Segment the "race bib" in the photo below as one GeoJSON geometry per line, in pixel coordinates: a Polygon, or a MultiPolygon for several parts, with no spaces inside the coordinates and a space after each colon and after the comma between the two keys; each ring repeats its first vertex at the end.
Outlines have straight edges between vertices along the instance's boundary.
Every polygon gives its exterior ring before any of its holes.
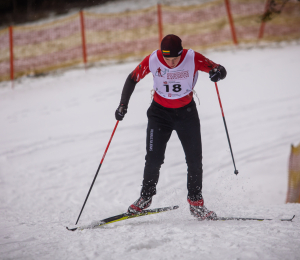
{"type": "Polygon", "coordinates": [[[196,73],[194,78],[195,65],[194,60],[194,51],[190,49],[187,53],[184,59],[179,66],[172,69],[168,68],[162,64],[159,60],[157,56],[157,50],[152,53],[149,60],[149,68],[153,76],[154,82],[153,87],[157,94],[167,99],[178,99],[187,95],[192,91],[196,83],[198,76],[198,70],[196,73]]]}

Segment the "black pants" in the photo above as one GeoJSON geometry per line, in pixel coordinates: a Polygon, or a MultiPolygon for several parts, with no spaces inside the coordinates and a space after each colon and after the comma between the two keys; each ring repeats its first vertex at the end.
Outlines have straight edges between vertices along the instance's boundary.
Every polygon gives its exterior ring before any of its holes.
{"type": "Polygon", "coordinates": [[[174,109],[172,108],[166,108],[153,101],[147,112],[148,119],[147,136],[147,143],[146,148],[147,150],[143,184],[141,194],[144,197],[149,197],[156,194],[156,187],[159,177],[159,173],[161,166],[164,162],[164,156],[167,143],[169,141],[172,131],[176,131],[183,147],[186,159],[187,167],[187,179],[188,197],[193,201],[201,199],[202,181],[202,149],[200,127],[200,122],[195,102],[192,100],[189,104],[183,107],[174,109]]]}

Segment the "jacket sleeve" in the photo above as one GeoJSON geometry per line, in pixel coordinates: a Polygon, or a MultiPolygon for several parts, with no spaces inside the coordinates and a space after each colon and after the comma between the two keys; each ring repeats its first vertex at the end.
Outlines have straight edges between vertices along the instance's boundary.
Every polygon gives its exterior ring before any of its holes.
{"type": "Polygon", "coordinates": [[[226,77],[227,73],[226,69],[221,65],[215,63],[207,58],[201,54],[197,52],[195,52],[195,70],[198,70],[203,71],[208,73],[211,70],[215,68],[217,68],[221,73],[221,79],[223,79],[226,77]]]}
{"type": "Polygon", "coordinates": [[[120,105],[124,105],[124,106],[128,107],[128,104],[131,96],[134,90],[137,83],[132,78],[132,73],[130,73],[127,78],[124,85],[121,96],[120,105]]]}
{"type": "Polygon", "coordinates": [[[133,71],[129,74],[125,82],[122,92],[121,96],[120,105],[122,104],[128,107],[129,101],[132,94],[134,90],[137,83],[142,79],[150,72],[149,67],[149,61],[150,55],[148,55],[133,71]]]}

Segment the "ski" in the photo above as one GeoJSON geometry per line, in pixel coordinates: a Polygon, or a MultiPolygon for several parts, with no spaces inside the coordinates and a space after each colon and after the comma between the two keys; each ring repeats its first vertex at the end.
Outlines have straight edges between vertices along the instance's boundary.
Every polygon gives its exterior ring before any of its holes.
{"type": "MultiPolygon", "coordinates": [[[[235,220],[240,220],[245,221],[250,220],[263,221],[267,220],[271,221],[269,220],[274,220],[274,219],[258,218],[252,218],[236,217],[218,217],[212,220],[214,221],[218,221],[235,220]]],[[[284,219],[280,219],[280,221],[290,221],[290,222],[295,218],[295,214],[292,218],[284,219]]]]}
{"type": "Polygon", "coordinates": [[[101,227],[101,226],[109,224],[120,221],[133,218],[138,217],[164,212],[177,209],[180,207],[178,206],[172,206],[168,207],[158,208],[153,209],[143,210],[141,213],[137,214],[124,213],[95,222],[94,222],[89,225],[82,226],[73,228],[70,228],[66,227],[67,230],[72,231],[88,229],[92,229],[101,227]]]}

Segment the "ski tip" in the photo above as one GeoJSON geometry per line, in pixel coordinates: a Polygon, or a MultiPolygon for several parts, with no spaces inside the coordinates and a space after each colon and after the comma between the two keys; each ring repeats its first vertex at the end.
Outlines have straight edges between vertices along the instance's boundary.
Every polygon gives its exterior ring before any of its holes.
{"type": "Polygon", "coordinates": [[[293,215],[293,217],[289,219],[279,219],[282,221],[288,221],[292,222],[292,221],[295,217],[297,215],[293,215]]]}
{"type": "Polygon", "coordinates": [[[180,207],[177,205],[172,207],[174,208],[172,209],[178,209],[180,207]]]}
{"type": "Polygon", "coordinates": [[[71,231],[75,231],[79,228],[75,227],[77,228],[70,228],[66,227],[67,230],[71,231]]]}

